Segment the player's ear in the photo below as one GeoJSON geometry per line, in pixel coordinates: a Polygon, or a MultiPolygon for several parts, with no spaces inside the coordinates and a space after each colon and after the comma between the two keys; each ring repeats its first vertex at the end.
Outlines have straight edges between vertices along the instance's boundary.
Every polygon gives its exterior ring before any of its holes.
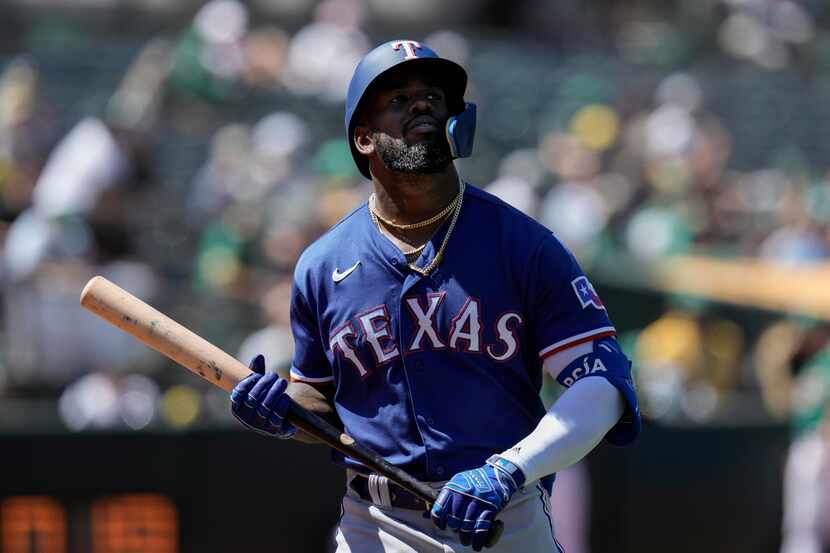
{"type": "Polygon", "coordinates": [[[368,126],[366,125],[356,125],[354,132],[353,140],[357,151],[364,155],[371,155],[374,151],[375,145],[368,126]]]}

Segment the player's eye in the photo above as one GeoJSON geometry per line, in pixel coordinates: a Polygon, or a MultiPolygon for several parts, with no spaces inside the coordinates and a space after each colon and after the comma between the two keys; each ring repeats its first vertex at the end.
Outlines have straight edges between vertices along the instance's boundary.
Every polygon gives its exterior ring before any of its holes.
{"type": "Polygon", "coordinates": [[[405,103],[408,99],[409,98],[405,95],[401,94],[394,96],[390,99],[390,103],[393,104],[398,104],[405,103]]]}

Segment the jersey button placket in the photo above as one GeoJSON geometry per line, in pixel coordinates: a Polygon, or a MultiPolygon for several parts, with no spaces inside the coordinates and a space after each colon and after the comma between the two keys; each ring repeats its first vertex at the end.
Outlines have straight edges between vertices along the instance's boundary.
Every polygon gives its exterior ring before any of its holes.
{"type": "MultiPolygon", "coordinates": [[[[430,472],[430,463],[431,452],[424,434],[424,429],[425,418],[421,413],[420,403],[417,399],[416,387],[417,375],[421,372],[425,364],[419,358],[407,362],[407,356],[403,354],[402,363],[408,387],[413,417],[421,442],[424,447],[425,459],[427,472],[430,472]]],[[[398,324],[398,340],[404,349],[412,331],[411,325],[412,321],[407,317],[402,317],[404,308],[403,298],[413,283],[411,281],[409,287],[405,284],[399,295],[400,300],[397,308],[398,324]]],[[[393,265],[398,265],[393,257],[390,261],[393,265]]],[[[407,279],[411,278],[410,274],[407,279]]]]}

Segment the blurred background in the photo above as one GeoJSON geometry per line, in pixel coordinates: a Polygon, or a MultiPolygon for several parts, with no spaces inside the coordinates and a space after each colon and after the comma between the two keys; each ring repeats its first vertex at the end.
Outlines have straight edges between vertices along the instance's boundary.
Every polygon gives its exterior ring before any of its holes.
{"type": "Polygon", "coordinates": [[[91,275],[102,274],[244,361],[263,351],[272,370],[285,372],[292,353],[288,306],[292,267],[303,248],[368,196],[370,189],[353,164],[342,126],[346,86],[357,61],[375,44],[395,38],[417,38],[469,70],[468,99],[479,103],[475,155],[456,164],[465,179],[498,195],[548,226],[573,250],[603,297],[633,365],[647,426],[633,448],[601,447],[558,478],[553,500],[557,532],[569,553],[693,551],[819,553],[830,545],[827,410],[830,390],[830,4],[817,0],[580,1],[388,0],[4,0],[0,25],[0,550],[7,553],[326,551],[338,514],[344,474],[329,463],[327,448],[267,440],[244,430],[229,415],[227,396],[79,308],[78,294],[91,275]]]}

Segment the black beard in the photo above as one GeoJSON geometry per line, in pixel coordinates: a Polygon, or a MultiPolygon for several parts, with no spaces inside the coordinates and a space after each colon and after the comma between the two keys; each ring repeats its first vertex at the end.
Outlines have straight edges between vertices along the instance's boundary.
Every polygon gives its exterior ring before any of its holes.
{"type": "Polygon", "coordinates": [[[407,144],[403,138],[395,138],[380,132],[374,132],[373,135],[378,153],[386,166],[394,171],[413,174],[432,174],[442,172],[452,161],[449,145],[443,137],[437,134],[432,136],[428,139],[414,144],[407,144]]]}

